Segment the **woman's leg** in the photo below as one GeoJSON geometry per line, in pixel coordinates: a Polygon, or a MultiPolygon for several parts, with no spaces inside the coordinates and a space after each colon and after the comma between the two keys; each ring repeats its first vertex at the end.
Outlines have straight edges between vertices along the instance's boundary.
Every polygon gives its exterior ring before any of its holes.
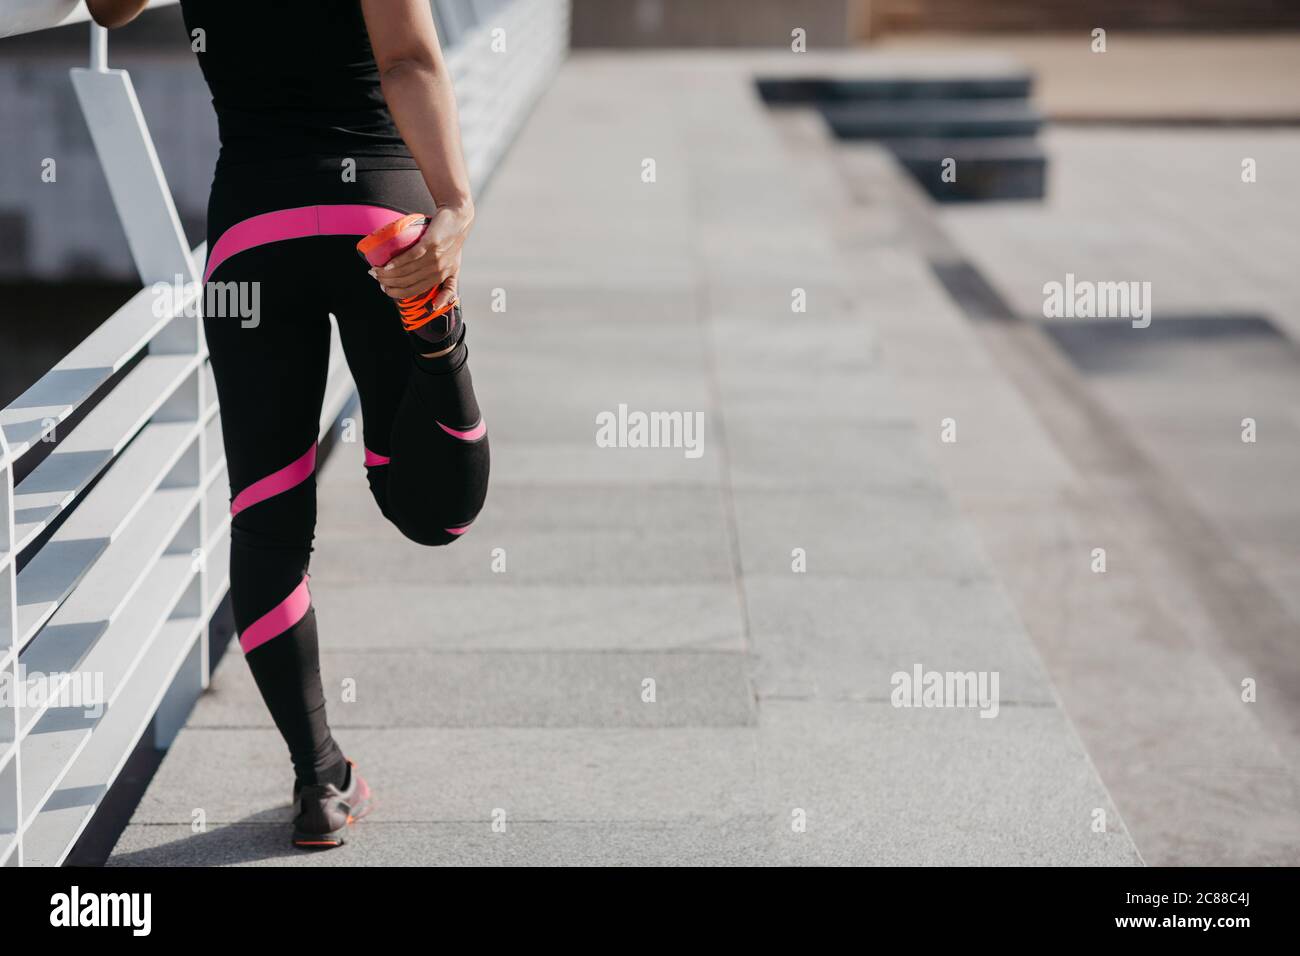
{"type": "Polygon", "coordinates": [[[245,251],[217,269],[211,280],[259,307],[253,317],[206,315],[204,323],[218,393],[231,492],[231,597],[240,643],[259,690],[286,743],[299,784],[343,784],[347,775],[346,763],[328,728],[320,674],[315,616],[311,606],[307,574],[316,517],[315,462],[320,413],[328,368],[329,324],[311,279],[319,265],[312,255],[312,240],[300,240],[245,251]]]}
{"type": "Polygon", "coordinates": [[[411,540],[424,545],[442,545],[454,542],[467,530],[484,505],[488,481],[490,459],[486,428],[474,393],[463,322],[457,321],[454,333],[442,348],[455,344],[446,355],[424,359],[430,344],[403,331],[393,300],[383,293],[358,257],[355,268],[334,276],[329,307],[337,318],[344,349],[360,396],[364,428],[365,460],[369,484],[383,514],[411,540]]]}

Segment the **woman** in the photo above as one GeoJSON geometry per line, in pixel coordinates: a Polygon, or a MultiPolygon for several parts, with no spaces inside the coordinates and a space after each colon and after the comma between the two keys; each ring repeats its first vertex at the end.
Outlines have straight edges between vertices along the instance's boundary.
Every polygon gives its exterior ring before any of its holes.
{"type": "MultiPolygon", "coordinates": [[[[369,810],[370,789],[339,749],[327,725],[307,571],[316,515],[314,470],[319,416],[326,382],[331,312],[359,393],[364,423],[364,464],[379,510],[409,538],[422,545],[450,544],[466,530],[484,503],[489,467],[488,441],[472,386],[457,295],[462,246],[475,215],[460,144],[451,81],[442,58],[428,0],[275,0],[250,5],[220,0],[182,0],[183,17],[217,112],[221,144],[208,208],[206,281],[259,307],[253,317],[205,315],[204,325],[219,397],[232,500],[231,596],[242,649],[264,700],[289,749],[296,778],[293,843],[304,848],[342,845],[346,826],[369,810]],[[366,248],[372,262],[381,243],[413,212],[430,215],[422,236],[385,266],[370,267],[358,254],[358,241],[377,232],[366,248]]],[[[147,0],[87,0],[95,22],[111,27],[130,22],[147,0]]]]}

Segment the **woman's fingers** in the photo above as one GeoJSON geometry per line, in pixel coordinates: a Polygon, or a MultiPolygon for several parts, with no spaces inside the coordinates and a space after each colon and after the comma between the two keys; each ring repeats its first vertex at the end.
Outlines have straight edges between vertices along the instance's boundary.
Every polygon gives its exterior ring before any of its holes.
{"type": "Polygon", "coordinates": [[[418,270],[404,277],[396,278],[384,275],[381,270],[377,277],[384,292],[390,296],[399,299],[422,294],[439,285],[450,276],[459,271],[455,263],[443,268],[430,268],[418,270]]]}
{"type": "Polygon", "coordinates": [[[458,255],[455,251],[449,253],[438,250],[431,250],[423,256],[404,265],[399,265],[393,268],[381,267],[376,270],[376,277],[381,283],[390,285],[405,284],[440,273],[445,277],[451,269],[458,255]]]}
{"type": "Polygon", "coordinates": [[[458,295],[458,276],[452,273],[442,283],[438,294],[432,304],[432,309],[435,314],[445,306],[457,299],[458,295]]]}
{"type": "MultiPolygon", "coordinates": [[[[388,296],[398,299],[423,294],[459,273],[462,246],[472,220],[472,213],[465,210],[445,207],[439,209],[417,243],[382,267],[370,271],[388,296]]],[[[447,294],[441,289],[439,296],[447,294]]]]}

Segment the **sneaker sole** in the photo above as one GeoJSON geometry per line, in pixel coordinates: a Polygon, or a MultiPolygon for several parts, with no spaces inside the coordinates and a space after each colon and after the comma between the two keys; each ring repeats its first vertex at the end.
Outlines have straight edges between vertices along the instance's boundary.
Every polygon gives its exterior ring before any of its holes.
{"type": "Polygon", "coordinates": [[[349,815],[345,826],[334,831],[324,834],[303,834],[295,831],[292,840],[293,846],[309,850],[320,850],[334,848],[345,845],[347,828],[365,817],[374,809],[375,803],[373,797],[369,797],[356,808],[355,812],[349,815]]]}

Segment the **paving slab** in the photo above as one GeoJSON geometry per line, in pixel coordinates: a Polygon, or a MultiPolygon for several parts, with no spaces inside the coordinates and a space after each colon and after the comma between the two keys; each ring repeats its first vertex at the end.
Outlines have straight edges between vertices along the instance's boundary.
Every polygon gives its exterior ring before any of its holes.
{"type": "MultiPolygon", "coordinates": [[[[340,733],[341,746],[353,755],[377,794],[376,821],[445,821],[488,820],[496,807],[519,820],[612,821],[724,820],[754,812],[758,804],[755,730],[738,728],[640,728],[636,729],[484,728],[469,729],[357,728],[340,733]]],[[[291,777],[282,740],[274,729],[208,729],[187,727],[165,760],[132,820],[137,823],[191,823],[193,808],[202,807],[208,823],[283,822],[289,813],[291,777]],[[215,775],[211,768],[239,765],[247,773],[215,775]]]]}
{"type": "Polygon", "coordinates": [[[663,586],[613,586],[533,585],[493,587],[487,596],[478,585],[447,586],[379,581],[350,584],[319,590],[313,597],[322,649],[331,650],[392,650],[411,649],[453,651],[655,651],[678,650],[743,652],[746,648],[738,592],[733,584],[663,586]],[[384,607],[384,628],[376,629],[374,607],[384,607]]]}
{"type": "Polygon", "coordinates": [[[805,812],[807,830],[783,845],[789,862],[883,863],[897,865],[1134,865],[1140,860],[1071,728],[1056,707],[1006,707],[990,720],[972,710],[896,708],[888,704],[773,701],[763,705],[760,764],[767,805],[785,805],[787,822],[796,808],[805,812]],[[1093,832],[1099,810],[1105,814],[1107,832],[1093,832]]]}
{"type": "MultiPolygon", "coordinates": [[[[387,823],[369,818],[353,829],[346,851],[353,866],[746,866],[774,859],[768,820],[739,818],[719,824],[689,821],[678,823],[609,823],[506,822],[505,831],[494,831],[490,822],[387,823]]],[[[305,854],[288,846],[282,825],[227,824],[194,835],[186,825],[131,825],[123,836],[111,866],[336,866],[327,854],[305,854]]]]}
{"type": "Polygon", "coordinates": [[[901,588],[937,578],[974,579],[988,576],[987,567],[971,533],[958,521],[951,500],[937,492],[921,490],[868,493],[862,490],[821,489],[816,495],[793,495],[786,491],[763,491],[738,489],[733,492],[740,532],[740,547],[745,574],[790,573],[795,548],[803,549],[809,574],[816,576],[841,576],[859,579],[894,579],[901,588]]]}
{"type": "MultiPolygon", "coordinates": [[[[541,727],[742,726],[754,721],[753,697],[747,675],[749,663],[745,654],[672,652],[653,654],[617,651],[450,652],[406,649],[321,652],[321,674],[331,726],[336,730],[353,727],[541,727]],[[646,681],[653,681],[653,700],[646,700],[646,681]]],[[[219,669],[202,704],[189,718],[190,727],[273,727],[248,668],[238,659],[219,669]]]]}
{"type": "Polygon", "coordinates": [[[428,550],[411,543],[380,517],[367,488],[359,483],[340,499],[331,494],[321,496],[319,518],[321,530],[311,564],[312,580],[321,589],[347,583],[372,581],[378,575],[393,583],[481,584],[488,588],[505,586],[504,578],[526,584],[646,585],[724,583],[732,581],[732,565],[721,492],[665,486],[520,486],[496,479],[489,491],[488,504],[469,532],[450,546],[428,550]],[[503,549],[508,570],[506,576],[492,572],[493,549],[503,549]]]}
{"type": "Polygon", "coordinates": [[[889,578],[859,580],[789,573],[747,576],[745,584],[752,646],[756,661],[753,679],[760,698],[790,697],[826,700],[887,701],[893,689],[892,679],[897,672],[911,673],[916,665],[943,672],[995,672],[999,674],[1000,700],[1009,703],[1055,705],[1055,697],[1036,654],[1029,652],[1015,611],[997,584],[984,580],[932,580],[924,602],[889,578]]]}

